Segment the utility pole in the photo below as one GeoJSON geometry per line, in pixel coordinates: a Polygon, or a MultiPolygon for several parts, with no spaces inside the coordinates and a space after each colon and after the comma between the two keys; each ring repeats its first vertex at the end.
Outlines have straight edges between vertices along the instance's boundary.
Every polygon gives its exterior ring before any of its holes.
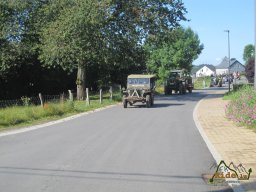
{"type": "Polygon", "coordinates": [[[229,80],[228,85],[229,93],[230,91],[230,76],[231,78],[230,73],[230,41],[229,32],[231,31],[228,30],[223,31],[228,33],[228,63],[229,61],[228,74],[229,80]]]}

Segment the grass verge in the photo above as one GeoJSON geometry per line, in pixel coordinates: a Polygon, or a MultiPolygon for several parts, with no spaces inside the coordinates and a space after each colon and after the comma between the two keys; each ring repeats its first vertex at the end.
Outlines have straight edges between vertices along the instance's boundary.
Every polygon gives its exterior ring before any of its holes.
{"type": "Polygon", "coordinates": [[[85,101],[76,101],[72,102],[68,101],[60,103],[48,103],[43,106],[45,107],[37,106],[17,106],[1,109],[0,110],[0,131],[5,130],[12,128],[17,128],[27,126],[29,126],[62,118],[83,112],[94,110],[98,108],[105,107],[119,102],[121,98],[120,94],[113,94],[113,101],[105,97],[103,100],[102,104],[100,104],[97,96],[93,96],[89,106],[85,101]]]}

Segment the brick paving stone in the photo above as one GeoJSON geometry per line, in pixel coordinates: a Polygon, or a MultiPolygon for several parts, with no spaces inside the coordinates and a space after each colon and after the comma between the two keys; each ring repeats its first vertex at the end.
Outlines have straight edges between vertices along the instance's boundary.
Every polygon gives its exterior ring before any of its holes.
{"type": "Polygon", "coordinates": [[[229,101],[222,99],[224,91],[216,91],[214,96],[209,95],[200,102],[196,112],[198,120],[206,135],[217,151],[221,156],[224,161],[228,163],[232,161],[237,165],[241,163],[246,167],[246,169],[252,168],[252,173],[249,181],[242,181],[241,183],[245,191],[256,192],[256,132],[250,129],[237,125],[233,122],[229,120],[225,117],[225,107],[229,101]],[[219,94],[218,98],[215,96],[219,94]]]}

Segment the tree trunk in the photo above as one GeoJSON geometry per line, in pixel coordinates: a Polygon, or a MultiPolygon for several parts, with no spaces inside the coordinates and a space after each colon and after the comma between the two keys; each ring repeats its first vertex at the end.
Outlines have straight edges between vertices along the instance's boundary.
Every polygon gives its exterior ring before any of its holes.
{"type": "Polygon", "coordinates": [[[80,65],[78,67],[77,78],[76,82],[77,86],[77,100],[84,100],[85,96],[85,68],[80,65]]]}

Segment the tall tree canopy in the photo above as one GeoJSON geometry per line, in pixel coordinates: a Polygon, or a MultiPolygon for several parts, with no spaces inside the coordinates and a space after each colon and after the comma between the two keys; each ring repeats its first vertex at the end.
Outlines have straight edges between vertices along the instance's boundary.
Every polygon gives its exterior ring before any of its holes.
{"type": "MultiPolygon", "coordinates": [[[[56,70],[62,69],[68,72],[77,71],[77,80],[76,80],[78,95],[80,99],[84,97],[83,95],[85,86],[90,86],[101,80],[121,83],[126,77],[127,73],[137,72],[141,72],[146,69],[146,62],[148,55],[144,45],[148,41],[152,42],[157,41],[174,29],[178,27],[180,21],[186,21],[184,15],[186,11],[182,0],[82,0],[12,0],[8,1],[0,0],[0,41],[1,45],[0,50],[0,82],[4,75],[14,74],[14,71],[21,74],[19,70],[30,68],[31,70],[40,71],[44,68],[56,68],[56,70]]],[[[30,79],[35,73],[27,74],[30,79]]]]}
{"type": "Polygon", "coordinates": [[[203,48],[203,44],[201,44],[197,34],[193,32],[191,28],[185,29],[180,27],[171,31],[157,41],[151,42],[150,41],[146,44],[146,48],[148,51],[149,57],[148,55],[147,65],[149,72],[156,73],[162,82],[168,77],[171,69],[185,69],[190,72],[192,67],[192,62],[196,59],[201,52],[203,48]]]}
{"type": "Polygon", "coordinates": [[[90,0],[64,0],[61,2],[66,2],[64,7],[59,7],[57,15],[53,16],[50,10],[55,10],[56,4],[58,4],[58,0],[53,0],[43,8],[46,14],[50,13],[52,20],[46,25],[42,31],[42,35],[41,58],[46,65],[59,65],[66,69],[73,70],[78,68],[78,76],[77,80],[78,90],[78,97],[82,99],[84,91],[83,90],[85,86],[86,74],[91,66],[97,66],[101,64],[108,64],[113,66],[120,65],[120,62],[124,62],[127,57],[129,61],[134,61],[138,52],[143,52],[141,46],[144,40],[150,35],[157,35],[164,33],[172,28],[177,26],[180,20],[186,20],[183,15],[186,11],[181,0],[169,0],[161,1],[149,0],[145,1],[137,0],[102,0],[98,1],[90,0]],[[119,59],[122,55],[122,60],[119,59]]]}
{"type": "Polygon", "coordinates": [[[254,57],[255,53],[255,49],[254,45],[250,44],[249,44],[247,45],[246,45],[244,49],[243,58],[246,64],[247,64],[247,63],[250,59],[254,57]]]}

